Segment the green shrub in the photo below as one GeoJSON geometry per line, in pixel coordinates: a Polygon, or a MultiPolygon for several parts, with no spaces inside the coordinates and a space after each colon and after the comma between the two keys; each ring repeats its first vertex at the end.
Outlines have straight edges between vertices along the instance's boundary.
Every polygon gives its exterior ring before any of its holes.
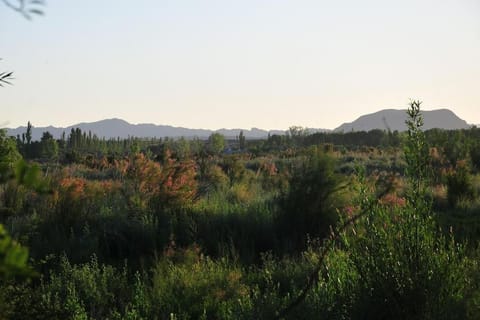
{"type": "Polygon", "coordinates": [[[473,184],[473,180],[468,168],[467,164],[463,161],[457,163],[456,169],[447,176],[447,196],[448,202],[451,207],[455,207],[461,203],[467,201],[472,201],[475,197],[475,189],[473,184]]]}
{"type": "Polygon", "coordinates": [[[281,211],[278,216],[279,236],[289,240],[291,242],[286,246],[301,247],[305,247],[308,234],[313,238],[319,237],[322,238],[327,234],[331,226],[335,226],[338,218],[336,209],[343,206],[343,203],[340,191],[346,187],[340,176],[335,173],[335,162],[331,155],[325,153],[320,149],[316,147],[312,147],[307,152],[305,157],[298,161],[297,166],[293,168],[289,189],[280,201],[281,211]]]}
{"type": "Polygon", "coordinates": [[[179,252],[172,249],[166,254],[172,259],[159,262],[155,268],[153,274],[152,298],[155,303],[153,316],[162,319],[166,319],[171,315],[178,319],[236,319],[241,318],[244,311],[250,304],[249,291],[243,280],[244,274],[242,269],[233,265],[223,258],[216,262],[200,254],[198,246],[179,252]]]}
{"type": "Polygon", "coordinates": [[[392,209],[378,206],[368,214],[363,225],[358,225],[357,236],[350,240],[347,249],[360,278],[358,299],[352,313],[353,318],[363,319],[466,319],[468,292],[472,289],[468,275],[470,262],[466,257],[462,247],[452,241],[448,241],[439,233],[432,218],[423,216],[416,208],[410,207],[392,209]]]}
{"type": "Polygon", "coordinates": [[[139,273],[132,278],[128,276],[126,266],[121,272],[113,267],[99,263],[94,255],[90,262],[82,265],[72,265],[65,256],[61,259],[58,271],[52,271],[50,275],[42,278],[40,284],[13,288],[9,288],[14,307],[10,311],[9,318],[17,319],[148,319],[147,315],[150,309],[150,302],[147,296],[148,292],[139,273]]]}

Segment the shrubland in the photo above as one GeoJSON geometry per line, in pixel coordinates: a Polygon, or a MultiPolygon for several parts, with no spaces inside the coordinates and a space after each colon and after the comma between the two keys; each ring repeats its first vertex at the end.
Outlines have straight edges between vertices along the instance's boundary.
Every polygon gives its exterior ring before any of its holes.
{"type": "Polygon", "coordinates": [[[409,111],[409,130],[405,133],[376,131],[367,133],[313,134],[294,126],[287,136],[272,136],[264,140],[229,140],[216,134],[207,141],[179,139],[149,139],[105,140],[73,130],[68,137],[57,140],[45,133],[40,143],[0,135],[0,318],[11,319],[377,319],[476,319],[480,310],[480,274],[479,257],[480,221],[479,130],[475,128],[459,131],[423,130],[419,101],[412,101],[409,111]]]}

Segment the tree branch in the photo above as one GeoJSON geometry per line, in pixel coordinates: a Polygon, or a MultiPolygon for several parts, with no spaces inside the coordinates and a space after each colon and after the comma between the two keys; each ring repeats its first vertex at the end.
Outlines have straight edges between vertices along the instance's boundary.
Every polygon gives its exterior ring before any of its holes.
{"type": "Polygon", "coordinates": [[[13,72],[1,72],[0,75],[0,87],[4,86],[3,85],[3,84],[7,84],[11,85],[11,82],[10,84],[9,80],[13,80],[13,76],[12,78],[13,72]]]}
{"type": "Polygon", "coordinates": [[[28,5],[38,6],[42,6],[46,4],[44,0],[17,0],[18,5],[16,6],[13,4],[8,0],[1,0],[7,7],[19,13],[24,16],[25,19],[31,20],[31,14],[43,15],[43,11],[39,9],[34,7],[28,9],[28,5]]]}
{"type": "MultiPolygon", "coordinates": [[[[12,77],[13,73],[14,72],[0,72],[0,87],[3,87],[3,84],[7,84],[12,85],[9,81],[15,79],[12,77]]],[[[1,57],[0,60],[2,60],[1,57]]]]}

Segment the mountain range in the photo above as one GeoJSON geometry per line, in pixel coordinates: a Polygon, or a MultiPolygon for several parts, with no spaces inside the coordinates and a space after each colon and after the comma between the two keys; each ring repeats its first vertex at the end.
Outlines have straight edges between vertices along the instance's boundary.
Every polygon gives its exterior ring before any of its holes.
{"type": "MultiPolygon", "coordinates": [[[[39,140],[43,132],[47,131],[51,133],[54,138],[60,138],[64,132],[68,136],[72,129],[79,128],[84,132],[91,132],[99,137],[108,139],[111,138],[145,137],[150,138],[154,137],[158,138],[169,137],[176,138],[180,137],[191,138],[197,137],[201,139],[207,138],[213,133],[219,133],[228,138],[236,138],[242,130],[246,138],[253,139],[265,138],[270,134],[285,134],[284,130],[273,130],[269,131],[256,128],[246,129],[221,129],[217,130],[199,129],[193,129],[166,125],[144,124],[131,124],[126,121],[121,119],[114,118],[112,119],[107,119],[94,122],[81,123],[66,127],[55,127],[51,126],[45,127],[32,127],[32,140],[39,140]]],[[[7,129],[7,134],[13,136],[21,135],[26,132],[27,128],[25,125],[14,129],[7,129]]]]}
{"type": "MultiPolygon", "coordinates": [[[[198,129],[194,129],[164,125],[146,124],[131,124],[123,120],[114,118],[93,122],[77,124],[63,128],[50,126],[46,127],[33,127],[32,132],[32,140],[39,140],[43,132],[47,131],[51,133],[54,138],[60,138],[64,131],[67,137],[72,129],[79,128],[84,132],[91,132],[99,137],[111,138],[146,137],[171,137],[173,138],[180,137],[190,138],[197,137],[203,140],[213,133],[219,133],[223,135],[227,138],[236,138],[242,130],[246,138],[251,139],[261,139],[273,134],[283,135],[288,131],[280,130],[264,130],[256,128],[246,129],[222,129],[216,130],[198,129]]],[[[345,123],[332,131],[336,132],[369,131],[374,129],[406,131],[405,121],[407,117],[406,110],[388,109],[365,115],[350,123],[345,123]]],[[[432,128],[451,129],[465,129],[471,127],[466,121],[461,119],[448,109],[441,109],[430,111],[422,111],[424,119],[424,129],[427,130],[432,128]]],[[[8,135],[14,136],[21,135],[27,131],[25,125],[14,129],[7,129],[8,135]]],[[[326,129],[312,129],[308,128],[309,133],[331,131],[326,129]]]]}

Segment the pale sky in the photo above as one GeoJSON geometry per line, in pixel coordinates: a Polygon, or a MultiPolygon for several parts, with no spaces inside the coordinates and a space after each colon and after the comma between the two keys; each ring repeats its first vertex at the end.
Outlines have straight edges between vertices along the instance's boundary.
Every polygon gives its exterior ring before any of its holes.
{"type": "Polygon", "coordinates": [[[63,126],[115,117],[134,123],[150,123],[199,128],[243,128],[286,129],[293,125],[316,128],[334,128],[364,114],[388,108],[406,108],[410,98],[424,101],[423,109],[449,108],[469,123],[480,124],[480,0],[329,0],[236,0],[203,1],[199,0],[102,0],[48,0],[44,16],[29,21],[0,4],[0,71],[15,71],[14,85],[0,88],[0,126],[17,127],[30,121],[36,126],[63,126]]]}

